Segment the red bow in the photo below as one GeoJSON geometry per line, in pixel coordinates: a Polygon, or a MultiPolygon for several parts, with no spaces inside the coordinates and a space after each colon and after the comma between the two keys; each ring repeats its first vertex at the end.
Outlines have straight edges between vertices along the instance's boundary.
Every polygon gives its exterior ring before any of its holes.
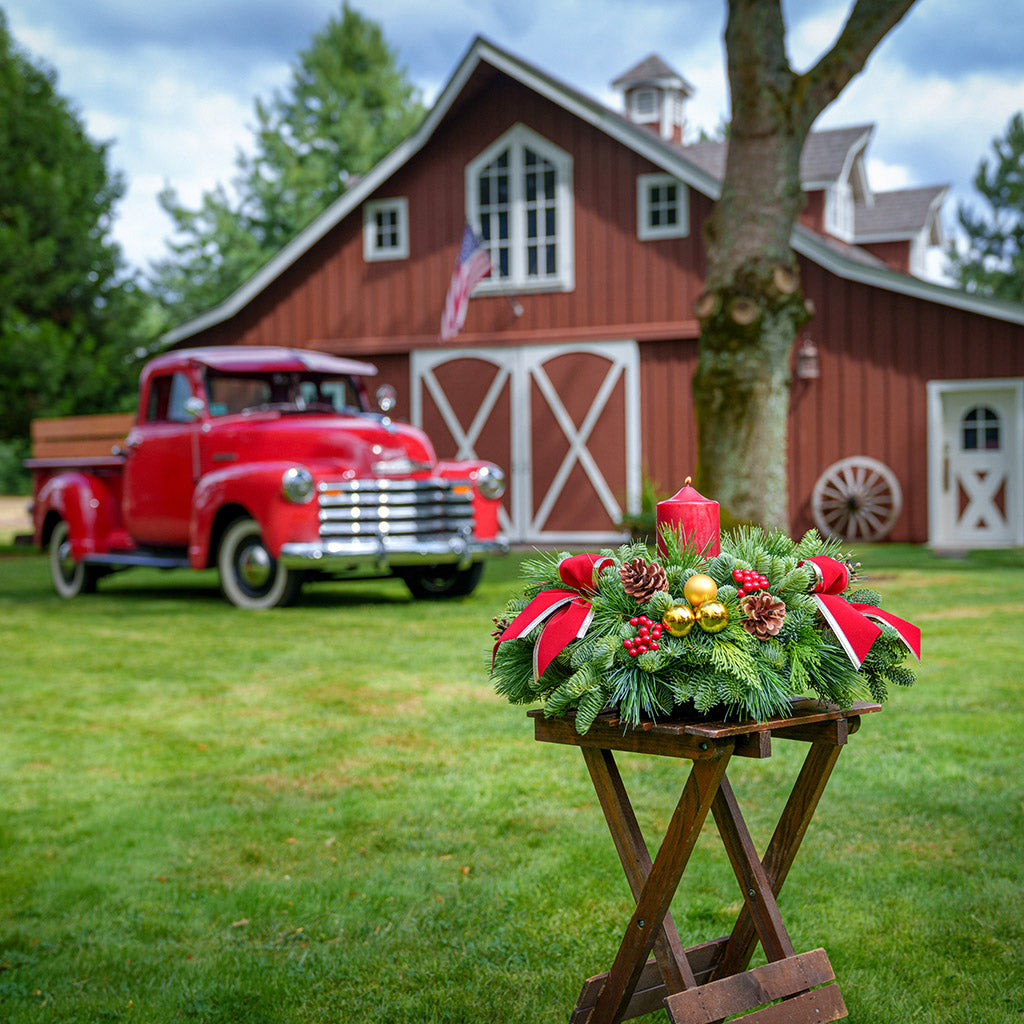
{"type": "Polygon", "coordinates": [[[584,636],[593,618],[593,608],[579,593],[595,591],[597,577],[605,566],[613,563],[613,559],[592,554],[581,554],[561,560],[558,567],[563,582],[572,589],[553,589],[540,592],[503,632],[495,645],[494,652],[504,640],[522,638],[545,619],[549,619],[534,647],[533,656],[534,679],[538,681],[550,663],[572,640],[584,636]]]}
{"type": "Polygon", "coordinates": [[[895,628],[901,639],[920,661],[920,629],[912,624],[874,606],[848,601],[839,595],[845,590],[849,580],[849,574],[845,565],[837,560],[821,556],[805,559],[801,564],[810,563],[814,568],[816,580],[812,596],[855,667],[859,669],[872,645],[881,633],[881,628],[869,620],[873,618],[884,621],[895,628]]]}

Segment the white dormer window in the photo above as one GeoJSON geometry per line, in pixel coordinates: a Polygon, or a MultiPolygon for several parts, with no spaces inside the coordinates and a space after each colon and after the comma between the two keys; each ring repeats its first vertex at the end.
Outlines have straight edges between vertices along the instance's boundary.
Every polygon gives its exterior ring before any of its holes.
{"type": "Polygon", "coordinates": [[[666,174],[648,174],[639,176],[637,180],[637,203],[638,239],[645,240],[684,237],[689,234],[689,201],[687,185],[678,179],[666,174]]]}
{"type": "Polygon", "coordinates": [[[845,241],[852,242],[855,235],[853,190],[847,181],[839,181],[827,190],[825,205],[825,231],[845,241]]]}
{"type": "Polygon", "coordinates": [[[492,273],[476,287],[482,293],[513,288],[521,290],[571,290],[574,286],[572,157],[521,124],[514,126],[466,167],[467,218],[491,256],[492,273]]]}
{"type": "Polygon", "coordinates": [[[921,230],[911,239],[909,263],[909,271],[912,275],[923,278],[929,277],[930,270],[929,265],[929,256],[930,250],[928,229],[921,230]]]}
{"type": "Polygon", "coordinates": [[[408,200],[403,197],[367,202],[364,206],[363,242],[364,259],[368,262],[388,260],[408,259],[409,253],[408,200]]]}

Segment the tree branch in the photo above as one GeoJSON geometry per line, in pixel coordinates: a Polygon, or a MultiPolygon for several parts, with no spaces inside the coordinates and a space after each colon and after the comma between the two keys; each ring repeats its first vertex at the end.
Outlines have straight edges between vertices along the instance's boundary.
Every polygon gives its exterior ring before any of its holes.
{"type": "Polygon", "coordinates": [[[797,79],[797,95],[803,95],[802,105],[805,123],[810,125],[825,108],[836,99],[848,83],[862,71],[872,52],[911,8],[916,0],[857,0],[838,38],[830,50],[821,57],[817,63],[797,79]]]}

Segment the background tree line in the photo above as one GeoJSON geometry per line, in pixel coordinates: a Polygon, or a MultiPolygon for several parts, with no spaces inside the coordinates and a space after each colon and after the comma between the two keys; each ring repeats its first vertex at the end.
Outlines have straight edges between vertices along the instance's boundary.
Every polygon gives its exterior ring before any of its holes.
{"type": "MultiPolygon", "coordinates": [[[[144,269],[130,268],[109,234],[124,187],[122,175],[110,165],[107,142],[90,139],[72,102],[58,92],[57,73],[19,48],[0,9],[0,493],[27,483],[19,467],[28,450],[29,424],[34,417],[131,409],[139,366],[166,330],[215,305],[235,290],[414,129],[424,114],[419,96],[377,24],[344,4],[296,57],[288,87],[254,103],[253,150],[237,154],[235,178],[205,193],[196,209],[185,205],[170,185],[159,198],[173,225],[166,256],[144,269]]],[[[763,154],[744,152],[744,138],[763,139],[766,129],[794,159],[771,162],[796,169],[800,148],[815,118],[861,68],[880,39],[896,24],[913,0],[856,0],[840,41],[808,74],[794,77],[783,60],[784,30],[778,4],[730,0],[726,42],[732,97],[730,164],[709,237],[709,287],[728,292],[731,280],[757,278],[758,269],[733,264],[717,240],[732,237],[727,217],[746,217],[744,204],[788,197],[774,212],[770,265],[794,263],[787,239],[799,207],[799,180],[775,183],[759,196],[750,189],[749,164],[764,164],[763,154]],[[778,80],[768,82],[751,77],[750,69],[770,67],[778,80]],[[817,91],[807,88],[816,72],[824,84],[817,91]]],[[[949,272],[962,287],[983,295],[1024,302],[1024,123],[1019,113],[993,143],[994,158],[982,160],[975,179],[981,202],[958,210],[959,240],[949,251],[949,272]]],[[[715,350],[728,351],[735,342],[711,321],[703,325],[701,387],[730,387],[715,350]]],[[[778,321],[780,335],[792,336],[792,310],[766,310],[766,323],[778,321]]],[[[768,384],[783,411],[789,387],[781,377],[768,384]]],[[[763,507],[747,511],[747,518],[771,519],[763,507]]]]}
{"type": "Polygon", "coordinates": [[[132,409],[140,363],[157,348],[163,332],[220,302],[277,253],[291,239],[413,130],[424,113],[418,94],[376,24],[344,5],[297,57],[288,87],[267,100],[255,99],[254,151],[237,155],[235,179],[204,194],[197,209],[189,209],[170,186],[159,197],[174,226],[165,257],[144,270],[130,268],[110,232],[124,188],[123,176],[109,165],[109,143],[90,139],[73,104],[58,92],[56,71],[30,56],[13,39],[0,9],[0,493],[24,490],[29,480],[20,467],[28,452],[32,418],[132,409]]]}

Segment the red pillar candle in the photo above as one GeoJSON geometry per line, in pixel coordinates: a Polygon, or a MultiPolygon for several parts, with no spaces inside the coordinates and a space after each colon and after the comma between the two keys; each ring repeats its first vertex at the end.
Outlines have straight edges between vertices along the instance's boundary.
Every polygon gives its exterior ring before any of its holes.
{"type": "Polygon", "coordinates": [[[707,557],[717,556],[720,551],[720,522],[719,503],[704,497],[691,485],[691,478],[687,477],[682,488],[673,496],[657,504],[658,549],[661,554],[665,553],[661,532],[666,528],[682,537],[682,541],[693,546],[707,557]]]}

